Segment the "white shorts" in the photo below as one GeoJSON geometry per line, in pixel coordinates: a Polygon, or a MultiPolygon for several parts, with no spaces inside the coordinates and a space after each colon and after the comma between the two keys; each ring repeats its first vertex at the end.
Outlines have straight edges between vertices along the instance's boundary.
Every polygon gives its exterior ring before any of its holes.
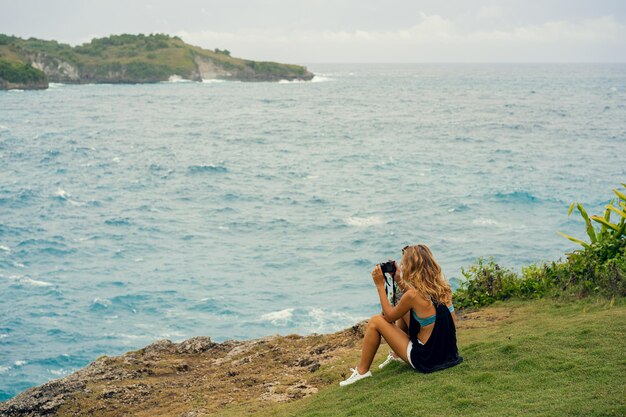
{"type": "MultiPolygon", "coordinates": [[[[406,352],[409,363],[411,366],[411,367],[415,368],[411,361],[411,353],[413,346],[413,344],[411,340],[409,340],[409,342],[407,346],[407,350],[406,352]]],[[[420,345],[424,345],[423,344],[418,338],[418,342],[420,345]]]]}

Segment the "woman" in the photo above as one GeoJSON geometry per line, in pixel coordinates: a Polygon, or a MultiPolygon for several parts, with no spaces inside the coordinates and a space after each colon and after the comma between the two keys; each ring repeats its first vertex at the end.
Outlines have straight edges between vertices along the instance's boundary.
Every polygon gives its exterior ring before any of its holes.
{"type": "Polygon", "coordinates": [[[365,333],[360,361],[350,377],[344,381],[340,382],[340,386],[346,386],[371,375],[370,366],[379,347],[382,336],[397,356],[419,372],[431,372],[447,368],[461,363],[463,359],[459,356],[456,343],[455,318],[450,285],[444,279],[441,268],[426,245],[417,245],[404,247],[400,272],[397,265],[394,279],[402,289],[404,293],[395,307],[390,304],[385,292],[383,272],[378,264],[371,273],[378,292],[383,311],[383,315],[376,315],[371,318],[365,333]],[[393,323],[402,318],[408,327],[408,334],[393,323]]]}

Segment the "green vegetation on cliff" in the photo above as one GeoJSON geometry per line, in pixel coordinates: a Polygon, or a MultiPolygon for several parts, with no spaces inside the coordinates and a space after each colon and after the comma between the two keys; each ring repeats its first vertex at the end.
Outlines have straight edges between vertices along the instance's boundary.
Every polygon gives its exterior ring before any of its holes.
{"type": "Polygon", "coordinates": [[[45,81],[46,77],[44,72],[34,68],[28,63],[4,61],[5,60],[0,60],[0,78],[11,83],[28,83],[45,81]]]}
{"type": "MultiPolygon", "coordinates": [[[[313,76],[305,67],[271,62],[260,62],[231,57],[228,50],[208,50],[187,44],[178,37],[163,34],[137,35],[124,34],[95,39],[88,43],[74,47],[61,43],[33,38],[25,39],[0,34],[0,62],[4,67],[11,68],[12,78],[31,79],[35,70],[40,77],[44,72],[48,81],[71,83],[139,83],[165,81],[174,74],[184,79],[198,81],[215,78],[245,81],[277,81],[282,79],[295,80],[293,79],[310,80],[313,76]]],[[[0,79],[9,80],[0,74],[0,79]]]]}

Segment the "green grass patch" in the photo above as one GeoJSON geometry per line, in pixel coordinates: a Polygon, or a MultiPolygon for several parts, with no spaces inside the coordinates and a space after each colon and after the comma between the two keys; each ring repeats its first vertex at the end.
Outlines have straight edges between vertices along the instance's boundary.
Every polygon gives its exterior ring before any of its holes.
{"type": "MultiPolygon", "coordinates": [[[[458,337],[460,353],[465,361],[454,368],[431,374],[419,374],[403,364],[393,363],[381,371],[376,366],[387,353],[387,347],[382,347],[372,369],[374,376],[344,388],[337,386],[343,372],[357,360],[358,351],[342,365],[324,369],[324,378],[334,379],[334,384],[305,399],[282,405],[271,405],[254,411],[245,409],[246,415],[283,417],[288,416],[312,417],[367,416],[377,417],[414,416],[622,416],[626,413],[626,356],[622,353],[626,341],[626,300],[622,298],[612,301],[587,299],[574,302],[548,300],[498,302],[480,311],[482,317],[485,312],[499,319],[483,323],[471,314],[459,321],[458,337]]],[[[224,409],[224,415],[241,415],[242,407],[224,409]]]]}

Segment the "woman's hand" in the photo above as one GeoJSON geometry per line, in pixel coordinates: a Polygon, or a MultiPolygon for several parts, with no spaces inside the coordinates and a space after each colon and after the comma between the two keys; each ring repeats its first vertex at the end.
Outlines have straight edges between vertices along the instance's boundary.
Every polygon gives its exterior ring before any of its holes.
{"type": "Polygon", "coordinates": [[[384,288],[384,278],[380,265],[377,264],[372,271],[371,275],[374,282],[377,288],[383,286],[384,288]]]}

